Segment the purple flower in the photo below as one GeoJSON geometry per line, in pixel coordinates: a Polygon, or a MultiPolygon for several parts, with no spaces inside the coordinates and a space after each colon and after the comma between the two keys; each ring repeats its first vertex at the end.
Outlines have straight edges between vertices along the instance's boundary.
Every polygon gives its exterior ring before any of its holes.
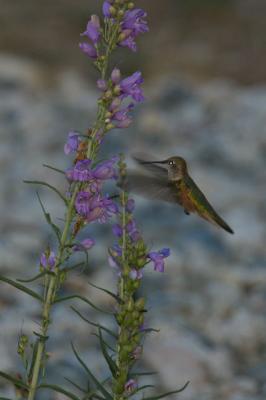
{"type": "Polygon", "coordinates": [[[110,10],[111,4],[109,1],[104,1],[102,10],[103,12],[103,14],[106,18],[110,18],[111,16],[110,10]]]}
{"type": "Polygon", "coordinates": [[[139,240],[140,238],[140,234],[138,230],[137,229],[135,221],[133,219],[129,221],[126,226],[126,230],[130,237],[133,242],[135,242],[139,240]]]}
{"type": "Polygon", "coordinates": [[[104,180],[109,179],[113,179],[117,178],[117,174],[115,168],[114,169],[114,165],[118,160],[118,158],[117,157],[113,157],[109,160],[107,160],[100,163],[95,167],[92,173],[93,173],[93,177],[96,179],[104,180]]]}
{"type": "Polygon", "coordinates": [[[99,17],[96,15],[92,15],[90,20],[87,24],[86,31],[82,33],[82,36],[86,36],[91,40],[94,45],[98,43],[100,38],[100,24],[99,17]]]}
{"type": "Polygon", "coordinates": [[[131,268],[130,275],[129,273],[131,279],[134,280],[138,280],[142,279],[143,275],[143,272],[140,270],[138,270],[134,268],[132,270],[131,268]]]}
{"type": "Polygon", "coordinates": [[[76,197],[75,206],[77,213],[84,217],[87,222],[92,222],[97,220],[100,223],[104,223],[114,214],[118,213],[118,208],[116,204],[112,200],[107,197],[103,197],[99,194],[94,194],[84,191],[80,191],[76,197]]]}
{"type": "Polygon", "coordinates": [[[64,153],[67,155],[76,151],[77,151],[79,143],[79,135],[78,133],[74,131],[70,131],[68,135],[68,138],[66,143],[64,147],[64,153]]]}
{"type": "Polygon", "coordinates": [[[97,57],[97,52],[94,46],[88,43],[84,42],[80,43],[79,42],[79,46],[82,51],[88,56],[93,59],[96,59],[97,57]]]}
{"type": "Polygon", "coordinates": [[[86,238],[88,239],[85,239],[80,243],[73,246],[73,251],[82,251],[91,249],[95,244],[95,240],[90,238],[86,238]]]}
{"type": "Polygon", "coordinates": [[[122,28],[123,30],[127,30],[127,29],[132,31],[132,36],[136,37],[137,36],[142,33],[148,32],[149,30],[147,23],[148,22],[143,19],[146,18],[147,14],[144,10],[140,9],[133,9],[127,11],[124,16],[122,24],[122,28]]]}
{"type": "Polygon", "coordinates": [[[127,393],[127,394],[131,394],[132,393],[137,389],[138,385],[137,386],[137,381],[133,379],[129,379],[125,385],[124,388],[127,393]]]}
{"type": "Polygon", "coordinates": [[[153,262],[154,266],[154,270],[160,272],[164,272],[164,258],[168,257],[170,254],[170,249],[166,248],[163,248],[163,249],[157,252],[150,252],[147,257],[153,262]]]}
{"type": "Polygon", "coordinates": [[[134,199],[129,199],[127,202],[126,206],[126,210],[128,213],[132,213],[133,212],[135,207],[135,203],[134,199]]]}
{"type": "Polygon", "coordinates": [[[117,224],[115,224],[114,226],[113,224],[112,230],[114,235],[118,237],[122,237],[123,231],[121,225],[117,224]]]}
{"type": "Polygon", "coordinates": [[[89,181],[92,177],[90,166],[91,164],[91,160],[87,159],[83,160],[81,160],[76,163],[72,168],[70,168],[66,171],[66,175],[69,180],[76,181],[84,182],[85,181],[89,181]]]}
{"type": "Polygon", "coordinates": [[[130,76],[122,80],[119,85],[120,87],[121,93],[121,97],[124,98],[128,96],[130,96],[137,102],[142,102],[144,99],[143,92],[140,86],[143,82],[143,79],[140,71],[137,71],[130,76]]]}
{"type": "Polygon", "coordinates": [[[137,360],[140,359],[140,358],[142,354],[142,346],[137,346],[132,353],[132,355],[133,359],[137,360]]]}
{"type": "Polygon", "coordinates": [[[133,103],[130,103],[128,106],[115,112],[111,118],[112,122],[114,122],[116,127],[119,128],[126,128],[132,123],[132,119],[128,114],[134,107],[133,103]]]}
{"type": "Polygon", "coordinates": [[[144,19],[148,15],[141,9],[135,9],[129,10],[125,13],[123,20],[121,24],[122,34],[122,40],[118,44],[123,47],[127,47],[131,50],[135,52],[137,49],[135,38],[140,34],[149,31],[147,23],[144,19]]]}
{"type": "Polygon", "coordinates": [[[55,265],[56,261],[56,257],[54,252],[49,250],[47,251],[42,253],[40,259],[40,265],[44,268],[53,269],[55,265]],[[49,251],[49,255],[47,254],[49,251]]]}

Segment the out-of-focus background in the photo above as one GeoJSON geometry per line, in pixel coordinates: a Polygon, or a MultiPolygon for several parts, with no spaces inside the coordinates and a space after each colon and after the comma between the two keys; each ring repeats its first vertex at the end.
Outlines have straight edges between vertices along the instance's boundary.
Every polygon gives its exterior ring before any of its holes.
{"type": "MultiPolygon", "coordinates": [[[[143,368],[161,372],[153,380],[163,389],[172,389],[190,379],[190,386],[178,398],[188,400],[264,400],[266,395],[266,253],[265,201],[266,129],[266,4],[264,0],[145,0],[135,3],[148,11],[150,32],[138,40],[139,52],[134,54],[125,49],[118,51],[113,65],[119,65],[125,75],[141,69],[145,79],[146,102],[136,110],[133,126],[124,131],[111,132],[104,145],[102,157],[123,150],[127,155],[141,148],[160,158],[179,154],[187,159],[191,174],[218,211],[236,232],[234,236],[214,227],[194,216],[186,216],[179,207],[137,198],[137,219],[149,244],[155,248],[170,247],[172,252],[165,274],[161,275],[147,268],[143,293],[148,295],[148,324],[161,332],[146,339],[143,368]]],[[[97,75],[87,58],[79,51],[78,43],[90,14],[99,11],[100,1],[48,0],[44,2],[29,0],[1,0],[0,25],[0,127],[1,209],[0,272],[10,277],[27,277],[36,272],[39,254],[52,238],[42,216],[34,189],[21,183],[23,179],[45,179],[65,190],[61,177],[42,167],[43,162],[65,169],[71,162],[63,155],[63,146],[69,129],[84,131],[95,117],[95,105],[98,94],[95,83],[97,75]]],[[[77,318],[65,303],[55,311],[50,343],[50,381],[63,382],[65,376],[81,382],[85,380],[71,353],[70,340],[74,340],[85,358],[99,376],[104,376],[106,371],[91,328],[77,318]]],[[[1,283],[0,298],[0,368],[14,373],[20,369],[16,352],[16,344],[19,332],[29,333],[37,328],[40,308],[24,295],[1,283]]],[[[96,237],[97,244],[90,253],[91,267],[86,273],[91,281],[109,288],[114,287],[115,277],[107,264],[107,246],[112,244],[111,227],[94,225],[89,228],[88,235],[96,237]]],[[[90,289],[83,272],[72,275],[64,289],[65,294],[76,290],[104,306],[110,306],[107,297],[90,289]]],[[[40,190],[42,198],[52,215],[62,217],[63,211],[57,198],[45,190],[40,190]]],[[[12,388],[1,379],[0,394],[14,396],[12,388]]],[[[76,304],[91,319],[100,318],[86,307],[76,304]]],[[[58,395],[49,394],[49,400],[64,399],[58,395]]]]}

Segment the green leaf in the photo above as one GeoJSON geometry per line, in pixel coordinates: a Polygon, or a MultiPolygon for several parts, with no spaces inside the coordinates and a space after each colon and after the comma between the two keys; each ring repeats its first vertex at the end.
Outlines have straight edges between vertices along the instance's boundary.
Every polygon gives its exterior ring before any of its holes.
{"type": "Polygon", "coordinates": [[[43,167],[47,168],[60,173],[64,175],[65,175],[65,171],[52,166],[48,164],[43,164],[43,167]]]}
{"type": "Polygon", "coordinates": [[[74,386],[76,388],[82,392],[85,393],[87,393],[87,390],[83,388],[81,388],[78,384],[74,382],[70,379],[66,377],[64,377],[64,379],[74,386]]]}
{"type": "Polygon", "coordinates": [[[190,382],[188,381],[187,381],[184,386],[179,389],[172,391],[167,392],[157,396],[146,397],[142,400],[158,400],[162,398],[164,398],[171,395],[179,393],[185,390],[186,388],[190,382]]]}
{"type": "Polygon", "coordinates": [[[117,367],[115,363],[109,354],[105,343],[102,335],[101,328],[98,329],[99,333],[100,346],[104,357],[106,361],[113,376],[114,378],[116,375],[117,371],[117,367]]]}
{"type": "Polygon", "coordinates": [[[84,317],[75,307],[71,306],[71,309],[83,320],[89,324],[98,328],[102,328],[101,329],[109,334],[116,339],[118,338],[118,335],[116,333],[102,325],[98,323],[93,322],[84,317]]]}
{"type": "Polygon", "coordinates": [[[51,275],[55,275],[54,272],[47,270],[44,271],[38,274],[31,278],[27,279],[16,279],[16,281],[24,283],[29,283],[34,281],[42,277],[47,274],[51,275]]]}
{"type": "Polygon", "coordinates": [[[52,228],[55,233],[57,238],[60,244],[61,240],[61,235],[62,235],[60,230],[58,226],[52,222],[52,220],[50,214],[46,212],[46,211],[38,193],[39,192],[36,192],[38,199],[38,200],[40,204],[44,215],[47,222],[52,228]]]}
{"type": "Polygon", "coordinates": [[[52,185],[47,183],[48,182],[41,181],[37,181],[25,180],[22,182],[29,184],[33,184],[45,186],[52,190],[53,191],[59,196],[66,206],[68,205],[68,201],[67,200],[62,194],[59,190],[52,185]]]}
{"type": "Polygon", "coordinates": [[[73,299],[79,299],[83,301],[87,304],[88,304],[93,308],[96,310],[106,314],[112,315],[115,313],[108,311],[104,310],[94,305],[91,301],[84,297],[80,295],[70,295],[68,296],[55,298],[54,303],[62,302],[65,301],[73,299]]]}
{"type": "Polygon", "coordinates": [[[9,374],[6,373],[2,371],[0,371],[0,376],[1,376],[11,382],[15,385],[24,389],[28,389],[28,385],[19,379],[15,378],[9,374]]]}
{"type": "Polygon", "coordinates": [[[36,339],[35,342],[33,346],[32,351],[31,363],[28,375],[29,379],[29,381],[32,377],[33,371],[35,364],[36,357],[37,355],[37,351],[39,343],[38,339],[37,341],[36,339]]]}
{"type": "Polygon", "coordinates": [[[50,389],[63,394],[67,397],[73,400],[80,400],[77,396],[70,392],[64,389],[57,385],[49,384],[42,384],[37,387],[39,389],[50,389]]]}
{"type": "Polygon", "coordinates": [[[1,281],[5,282],[18,289],[24,292],[32,297],[37,299],[38,300],[42,302],[43,300],[41,296],[32,290],[23,285],[20,284],[15,281],[12,280],[4,276],[0,275],[0,281],[1,281]]]}
{"type": "Polygon", "coordinates": [[[84,362],[80,357],[77,352],[72,342],[71,347],[72,345],[72,349],[77,359],[81,365],[85,370],[97,388],[104,396],[106,400],[112,400],[113,398],[111,394],[109,393],[92,373],[85,363],[84,362]]]}
{"type": "Polygon", "coordinates": [[[154,372],[150,371],[152,372],[131,372],[130,375],[135,376],[149,376],[158,374],[158,372],[154,372]]]}
{"type": "Polygon", "coordinates": [[[119,297],[119,296],[108,290],[101,287],[97,286],[94,284],[90,282],[88,282],[90,286],[91,285],[93,287],[106,293],[112,297],[116,300],[117,300],[119,304],[122,304],[122,300],[119,297]]]}
{"type": "Polygon", "coordinates": [[[146,384],[148,385],[144,385],[137,388],[132,394],[132,395],[136,394],[136,393],[148,388],[153,388],[154,386],[155,385],[150,385],[146,384]]]}
{"type": "MultiPolygon", "coordinates": [[[[116,353],[116,350],[115,349],[110,346],[112,345],[109,345],[106,341],[105,343],[106,347],[114,353],[116,353]]],[[[95,336],[100,340],[99,334],[95,333],[90,334],[93,336],[95,336]]]]}

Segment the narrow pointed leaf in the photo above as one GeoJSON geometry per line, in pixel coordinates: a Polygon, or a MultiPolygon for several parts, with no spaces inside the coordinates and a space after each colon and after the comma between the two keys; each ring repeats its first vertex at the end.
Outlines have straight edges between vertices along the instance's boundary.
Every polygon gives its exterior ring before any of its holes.
{"type": "Polygon", "coordinates": [[[47,274],[52,275],[54,275],[54,272],[47,270],[44,271],[38,274],[31,278],[27,279],[16,279],[16,281],[24,283],[29,283],[34,281],[42,277],[47,274]]]}
{"type": "Polygon", "coordinates": [[[162,398],[164,398],[171,395],[179,393],[185,390],[189,383],[189,380],[184,386],[179,389],[172,391],[167,392],[157,396],[146,397],[142,400],[158,400],[162,398]]]}
{"type": "Polygon", "coordinates": [[[148,388],[153,388],[154,386],[155,385],[151,385],[147,384],[148,385],[144,385],[139,387],[132,393],[133,395],[136,394],[136,393],[148,388]]]}
{"type": "Polygon", "coordinates": [[[130,375],[133,376],[149,376],[158,374],[158,372],[154,372],[153,371],[149,372],[131,372],[130,375]]]}
{"type": "Polygon", "coordinates": [[[38,389],[50,389],[63,394],[67,397],[73,400],[80,400],[77,396],[70,392],[64,389],[57,385],[49,384],[42,384],[38,386],[38,389]]]}
{"type": "Polygon", "coordinates": [[[4,276],[0,275],[0,281],[1,281],[5,282],[16,288],[24,292],[32,297],[37,299],[38,300],[42,302],[43,300],[41,296],[37,293],[23,285],[4,276]]]}
{"type": "Polygon", "coordinates": [[[101,349],[104,357],[106,361],[113,376],[114,378],[115,376],[117,371],[117,367],[115,363],[109,354],[104,341],[102,335],[101,329],[99,327],[99,336],[101,349]]]}
{"type": "MultiPolygon", "coordinates": [[[[109,344],[105,342],[105,346],[111,351],[114,353],[116,353],[115,349],[110,346],[112,345],[109,345],[109,344]]],[[[92,336],[95,336],[100,340],[99,334],[96,333],[92,333],[92,336]]]]}
{"type": "Polygon", "coordinates": [[[110,291],[101,287],[97,286],[94,284],[90,282],[88,282],[90,286],[91,285],[93,287],[106,293],[112,297],[116,300],[117,300],[120,305],[122,302],[118,295],[117,295],[110,291]]]}
{"type": "Polygon", "coordinates": [[[54,304],[55,303],[61,302],[73,299],[79,299],[90,305],[90,306],[98,311],[99,311],[106,314],[113,315],[113,312],[107,311],[100,308],[95,305],[89,300],[87,298],[80,295],[68,295],[70,296],[58,297],[54,300],[54,304]]]}
{"type": "Polygon", "coordinates": [[[65,175],[65,171],[57,168],[48,164],[43,164],[43,167],[47,168],[60,173],[64,175],[65,175]]]}
{"type": "Polygon", "coordinates": [[[104,396],[106,400],[112,400],[112,395],[109,393],[92,373],[85,363],[84,362],[80,357],[77,352],[73,344],[70,345],[72,345],[72,349],[77,359],[81,365],[85,370],[97,388],[104,396]]]}
{"type": "Polygon", "coordinates": [[[89,324],[98,328],[102,328],[101,329],[109,334],[116,339],[118,337],[116,333],[102,325],[98,323],[93,322],[89,320],[80,313],[75,307],[71,306],[71,309],[83,320],[89,324]]]}
{"type": "Polygon", "coordinates": [[[64,377],[65,380],[71,384],[76,388],[82,392],[85,393],[87,393],[87,390],[81,387],[76,383],[74,382],[70,379],[66,377],[64,377]]]}
{"type": "Polygon", "coordinates": [[[25,180],[22,182],[29,184],[33,184],[45,186],[49,188],[53,191],[59,196],[66,206],[68,205],[67,199],[65,198],[59,190],[52,185],[47,183],[48,182],[41,181],[37,181],[25,180]]]}
{"type": "Polygon", "coordinates": [[[6,379],[11,382],[15,385],[24,389],[28,389],[28,385],[22,381],[16,378],[15,378],[11,375],[2,371],[0,371],[0,376],[6,379]]]}
{"type": "Polygon", "coordinates": [[[51,227],[55,233],[57,238],[60,244],[61,238],[61,232],[58,226],[52,222],[52,220],[50,214],[46,212],[46,211],[38,193],[39,192],[36,192],[38,200],[42,209],[44,215],[47,222],[51,227]]]}

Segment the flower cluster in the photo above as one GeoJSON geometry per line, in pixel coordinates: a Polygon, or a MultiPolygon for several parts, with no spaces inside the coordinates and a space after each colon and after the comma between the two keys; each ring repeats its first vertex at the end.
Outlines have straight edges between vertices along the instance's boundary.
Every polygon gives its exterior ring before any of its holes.
{"type": "MultiPolygon", "coordinates": [[[[133,3],[127,1],[127,11],[124,12],[119,28],[120,28],[119,33],[117,44],[123,47],[127,47],[131,50],[135,52],[137,51],[137,48],[135,40],[138,35],[149,31],[147,23],[145,19],[147,15],[142,9],[138,8],[134,8],[133,3]]],[[[104,2],[103,7],[103,13],[106,18],[116,18],[119,14],[119,10],[114,2],[110,0],[104,2]]]]}
{"type": "Polygon", "coordinates": [[[132,117],[128,114],[134,109],[134,102],[138,103],[144,100],[143,92],[141,86],[143,80],[141,72],[137,71],[130,76],[123,79],[121,79],[121,74],[119,68],[114,68],[111,74],[111,78],[107,82],[101,79],[97,83],[99,89],[103,91],[100,101],[105,105],[106,109],[105,122],[107,130],[114,128],[126,128],[132,123],[132,117]],[[129,99],[129,103],[125,106],[122,104],[125,99],[129,99]]]}
{"type": "Polygon", "coordinates": [[[87,24],[86,30],[80,35],[85,36],[86,36],[89,41],[89,43],[85,42],[80,43],[79,46],[82,51],[91,58],[96,60],[98,56],[98,44],[100,40],[101,36],[100,27],[100,21],[98,16],[96,15],[92,15],[91,18],[87,24]]]}

